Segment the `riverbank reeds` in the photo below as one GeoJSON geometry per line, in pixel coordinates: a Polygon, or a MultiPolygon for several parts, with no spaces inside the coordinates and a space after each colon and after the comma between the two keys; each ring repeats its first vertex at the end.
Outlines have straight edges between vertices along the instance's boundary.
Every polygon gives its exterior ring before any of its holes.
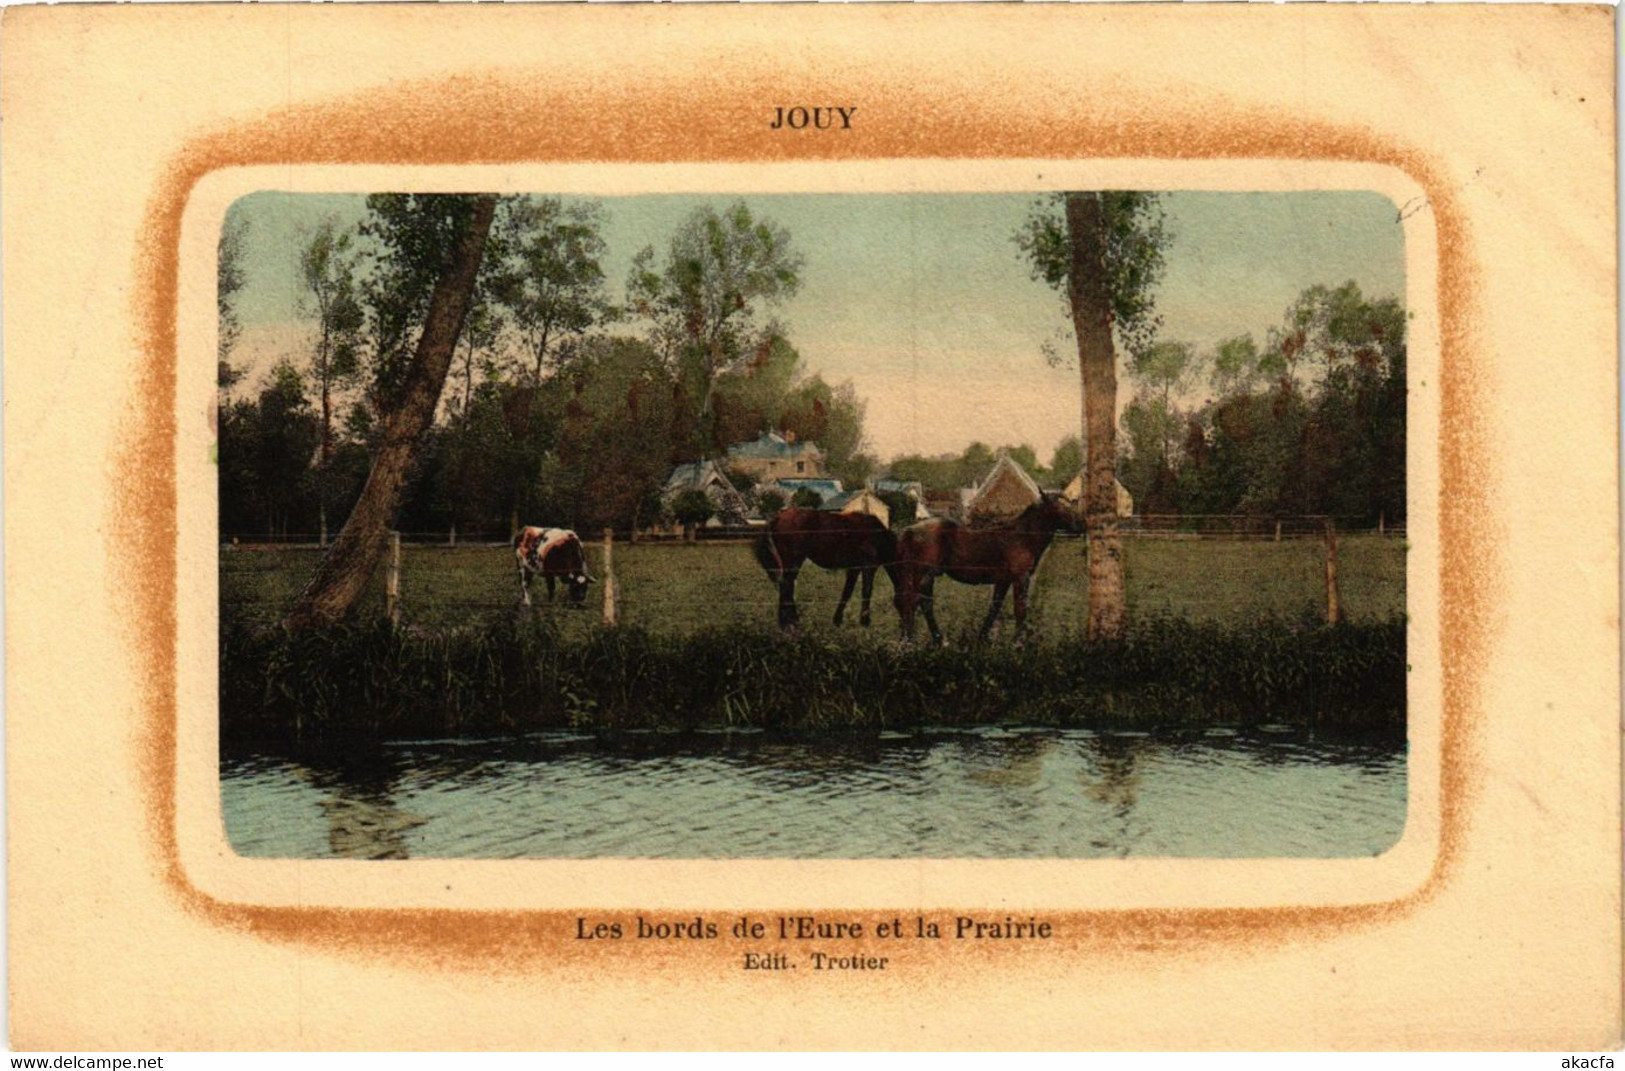
{"type": "Polygon", "coordinates": [[[880,634],[784,636],[761,628],[722,626],[681,636],[659,635],[635,627],[599,628],[584,636],[564,634],[551,619],[514,617],[458,630],[413,631],[381,624],[292,633],[223,621],[220,667],[222,741],[316,743],[510,733],[559,728],[604,731],[732,726],[801,731],[877,731],[883,728],[1003,724],[1142,729],[1280,723],[1403,737],[1407,704],[1404,620],[1329,626],[1273,619],[1221,626],[1165,616],[1140,621],[1121,644],[1097,644],[1072,636],[944,647],[905,646],[880,634]]]}

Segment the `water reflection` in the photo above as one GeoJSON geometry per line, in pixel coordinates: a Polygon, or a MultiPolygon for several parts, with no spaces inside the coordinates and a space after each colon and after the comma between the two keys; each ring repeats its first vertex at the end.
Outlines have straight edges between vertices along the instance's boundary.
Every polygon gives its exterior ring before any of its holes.
{"type": "Polygon", "coordinates": [[[301,771],[312,787],[324,794],[319,804],[327,823],[327,840],[332,855],[341,858],[364,859],[404,859],[410,857],[405,834],[428,821],[399,807],[396,799],[403,773],[398,763],[381,757],[369,761],[337,763],[304,767],[301,771]]]}
{"type": "Polygon", "coordinates": [[[222,763],[222,800],[230,842],[243,855],[292,858],[525,857],[721,857],[878,858],[1214,856],[1355,856],[1377,854],[1397,841],[1406,814],[1404,749],[1384,744],[1327,742],[1281,733],[1168,737],[1047,730],[987,730],[794,739],[764,733],[634,734],[603,740],[584,734],[546,734],[515,742],[429,741],[396,745],[364,761],[334,762],[260,755],[233,756],[222,763]]]}

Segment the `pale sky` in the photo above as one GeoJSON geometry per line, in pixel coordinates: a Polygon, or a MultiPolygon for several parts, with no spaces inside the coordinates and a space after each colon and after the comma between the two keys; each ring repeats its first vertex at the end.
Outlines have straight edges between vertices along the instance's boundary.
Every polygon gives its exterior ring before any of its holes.
{"type": "MultiPolygon", "coordinates": [[[[1078,432],[1078,372],[1047,367],[1041,352],[1046,340],[1069,344],[1060,296],[1030,276],[1012,239],[1034,197],[1024,194],[748,195],[750,211],[784,226],[805,261],[800,290],[777,310],[807,367],[833,383],[850,378],[866,404],[867,447],[884,460],[903,453],[959,452],[970,442],[1034,446],[1045,461],[1061,437],[1078,432]]],[[[1354,280],[1368,297],[1404,297],[1402,229],[1393,203],[1374,192],[1224,193],[1166,193],[1167,271],[1156,295],[1165,338],[1208,349],[1223,338],[1250,331],[1260,342],[1304,287],[1354,280]]],[[[299,310],[298,248],[326,214],[348,225],[365,216],[363,196],[265,192],[244,197],[232,209],[250,221],[239,309],[245,330],[233,360],[260,370],[285,353],[305,362],[310,326],[299,310]]],[[[633,256],[647,244],[660,253],[681,219],[700,203],[723,209],[736,195],[605,197],[605,270],[612,298],[620,301],[633,256]]],[[[1120,380],[1120,402],[1127,402],[1133,384],[1120,380]]]]}

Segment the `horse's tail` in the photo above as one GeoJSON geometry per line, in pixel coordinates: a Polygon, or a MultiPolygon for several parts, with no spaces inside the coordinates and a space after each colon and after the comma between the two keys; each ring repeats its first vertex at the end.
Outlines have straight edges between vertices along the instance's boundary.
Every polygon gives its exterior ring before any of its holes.
{"type": "Polygon", "coordinates": [[[763,534],[757,538],[753,545],[753,550],[758,561],[766,571],[770,579],[776,583],[780,580],[781,564],[774,548],[771,534],[763,534]]]}

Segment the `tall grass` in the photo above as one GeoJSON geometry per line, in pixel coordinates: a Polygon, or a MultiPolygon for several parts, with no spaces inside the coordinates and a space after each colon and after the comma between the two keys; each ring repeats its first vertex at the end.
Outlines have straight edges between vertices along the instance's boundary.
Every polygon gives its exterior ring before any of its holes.
{"type": "Polygon", "coordinates": [[[1091,727],[1139,727],[1284,722],[1403,734],[1406,699],[1405,628],[1402,619],[1328,627],[1279,619],[1224,625],[1164,617],[1141,621],[1121,644],[1092,644],[1074,636],[1045,637],[1020,647],[1004,642],[938,648],[813,632],[790,637],[738,625],[701,629],[685,635],[656,634],[634,626],[567,634],[550,617],[513,617],[465,629],[417,632],[380,624],[292,634],[225,621],[221,633],[221,710],[223,739],[309,743],[572,728],[603,730],[744,726],[793,730],[876,730],[886,727],[1007,723],[1091,727]]]}

